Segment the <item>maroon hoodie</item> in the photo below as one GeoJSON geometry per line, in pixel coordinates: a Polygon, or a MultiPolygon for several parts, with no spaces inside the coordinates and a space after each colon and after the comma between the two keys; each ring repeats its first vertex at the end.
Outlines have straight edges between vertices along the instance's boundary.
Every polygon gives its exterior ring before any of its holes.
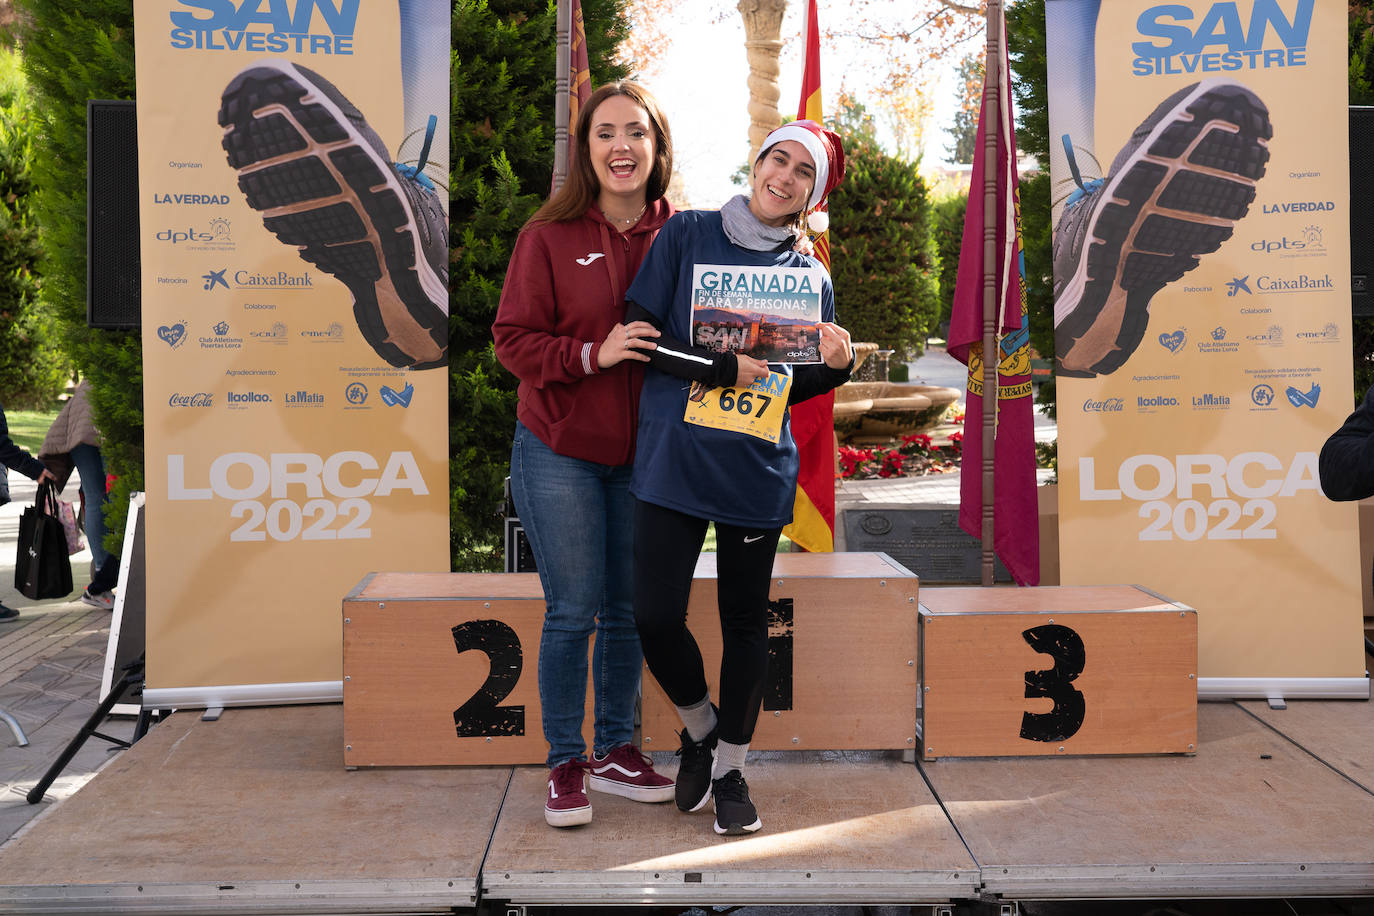
{"type": "Polygon", "coordinates": [[[508,269],[493,330],[497,359],[519,379],[517,416],[535,435],[558,454],[608,465],[629,464],[633,459],[643,362],[628,360],[602,371],[596,364],[597,351],[613,326],[625,320],[624,296],[660,226],[675,212],[666,199],[652,203],[637,224],[624,234],[617,231],[594,205],[580,218],[564,222],[530,224],[520,232],[508,269]]]}

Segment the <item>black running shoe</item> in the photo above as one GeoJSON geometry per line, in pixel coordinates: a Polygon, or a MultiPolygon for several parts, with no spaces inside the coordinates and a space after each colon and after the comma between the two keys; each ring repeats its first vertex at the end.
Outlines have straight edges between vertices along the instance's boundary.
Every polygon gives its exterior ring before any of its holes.
{"type": "Polygon", "coordinates": [[[719,779],[712,780],[711,793],[714,798],[715,816],[714,830],[718,835],[742,835],[754,832],[761,828],[761,821],[750,798],[747,785],[740,771],[732,769],[719,779]]]}
{"type": "Polygon", "coordinates": [[[1266,105],[1246,87],[1226,79],[1213,79],[1187,86],[1166,99],[1134,132],[1114,161],[1107,177],[1084,185],[1078,177],[1067,135],[1064,139],[1079,190],[1061,213],[1054,239],[1056,373],[1077,378],[1114,372],[1133,354],[1147,330],[1149,301],[1155,293],[1199,264],[1198,256],[1218,249],[1253,202],[1256,183],[1265,173],[1272,130],[1266,105]]]}
{"type": "Polygon", "coordinates": [[[681,746],[676,753],[681,759],[675,779],[675,801],[678,808],[685,812],[696,812],[706,805],[712,794],[711,774],[714,762],[714,754],[718,739],[718,728],[714,728],[701,742],[694,742],[685,728],[680,732],[681,746]]]}
{"type": "Polygon", "coordinates": [[[301,257],[342,281],[352,293],[357,324],[366,341],[391,365],[421,369],[445,365],[448,342],[448,222],[432,182],[422,172],[428,150],[428,137],[418,167],[397,164],[362,115],[329,81],[307,68],[283,60],[269,59],[250,65],[233,78],[224,91],[217,121],[225,130],[222,145],[249,205],[263,213],[265,226],[284,243],[299,248],[301,257]]]}

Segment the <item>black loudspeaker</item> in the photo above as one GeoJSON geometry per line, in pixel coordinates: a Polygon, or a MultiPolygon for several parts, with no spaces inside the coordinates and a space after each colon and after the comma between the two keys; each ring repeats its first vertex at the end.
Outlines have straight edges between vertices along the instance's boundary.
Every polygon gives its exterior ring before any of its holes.
{"type": "Polygon", "coordinates": [[[87,322],[89,327],[116,330],[131,330],[141,327],[141,273],[138,194],[137,127],[135,104],[133,100],[88,100],[87,121],[88,198],[87,203],[87,322]]]}
{"type": "Polygon", "coordinates": [[[1352,310],[1355,317],[1374,317],[1374,288],[1370,285],[1374,274],[1374,177],[1369,170],[1370,163],[1374,161],[1374,106],[1349,106],[1350,216],[1350,236],[1352,283],[1352,310]]]}

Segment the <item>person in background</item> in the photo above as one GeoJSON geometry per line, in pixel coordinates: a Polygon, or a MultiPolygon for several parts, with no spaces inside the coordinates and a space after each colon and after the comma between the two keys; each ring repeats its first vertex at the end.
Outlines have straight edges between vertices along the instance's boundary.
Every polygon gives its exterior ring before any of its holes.
{"type": "Polygon", "coordinates": [[[51,425],[39,450],[39,457],[55,475],[59,490],[63,489],[73,468],[78,472],[84,506],[84,528],[92,559],[92,583],[83,588],[81,601],[108,611],[114,607],[114,596],[108,583],[117,577],[118,560],[104,548],[106,492],[106,472],[100,448],[100,436],[93,423],[88,397],[89,381],[82,379],[51,425]],[[108,563],[112,567],[100,575],[108,563]]]}
{"type": "Polygon", "coordinates": [[[672,169],[670,129],[654,97],[639,84],[623,80],[598,87],[579,114],[567,180],[522,228],[511,257],[493,330],[497,358],[519,379],[517,421],[511,457],[511,493],[540,575],[547,605],[537,662],[544,737],[549,743],[545,821],[556,828],[584,824],[593,818],[587,787],[645,802],[667,802],[675,787],[632,742],[642,659],[631,596],[633,500],[629,491],[643,363],[657,333],[647,322],[626,322],[624,295],[653,239],[673,210],[664,197],[672,169]],[[588,638],[593,635],[594,749],[589,762],[582,731],[588,672],[588,638]]]}
{"type": "Polygon", "coordinates": [[[1333,501],[1350,501],[1364,499],[1374,495],[1374,387],[1370,387],[1361,402],[1338,429],[1324,443],[1319,454],[1318,471],[1319,481],[1324,494],[1333,501]]]}
{"type": "MultiPolygon", "coordinates": [[[[0,405],[0,506],[11,502],[10,497],[6,469],[12,469],[40,483],[54,481],[55,477],[41,461],[12,441],[8,432],[8,426],[3,407],[0,405]]],[[[0,621],[13,620],[19,616],[20,611],[0,603],[0,621]]]]}
{"type": "Polygon", "coordinates": [[[766,138],[752,169],[752,197],[734,196],[719,212],[691,211],[676,215],[664,226],[628,293],[627,319],[660,330],[644,379],[632,488],[636,500],[634,558],[635,616],[647,665],[684,722],[675,797],[681,811],[697,811],[714,799],[716,834],[752,833],[762,826],[742,773],[762,701],[768,661],[767,605],[773,561],[782,528],[791,521],[799,459],[784,406],[833,390],[848,379],[854,362],[849,334],[837,324],[831,279],[817,259],[794,249],[811,210],[818,208],[844,175],[844,155],[839,136],[811,121],[798,121],[780,127],[766,138]],[[745,273],[749,267],[819,272],[819,364],[772,366],[745,354],[690,346],[695,275],[745,273]],[[718,707],[711,702],[700,649],[686,624],[689,596],[707,525],[715,522],[722,649],[718,707]],[[733,427],[728,420],[704,422],[689,406],[691,382],[729,389],[731,403],[752,397],[748,411],[756,420],[772,405],[741,391],[766,378],[768,392],[781,392],[775,429],[733,427]]]}

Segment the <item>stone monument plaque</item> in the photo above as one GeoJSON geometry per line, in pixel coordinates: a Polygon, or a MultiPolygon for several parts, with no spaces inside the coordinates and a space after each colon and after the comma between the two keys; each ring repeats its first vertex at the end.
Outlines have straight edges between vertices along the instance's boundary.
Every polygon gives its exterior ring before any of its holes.
{"type": "MultiPolygon", "coordinates": [[[[930,505],[919,507],[875,506],[842,510],[846,550],[860,552],[884,552],[918,576],[922,584],[978,584],[981,580],[982,550],[980,540],[970,536],[959,527],[957,506],[930,505]]],[[[994,559],[994,582],[1012,582],[1011,576],[1002,563],[994,559]]]]}

